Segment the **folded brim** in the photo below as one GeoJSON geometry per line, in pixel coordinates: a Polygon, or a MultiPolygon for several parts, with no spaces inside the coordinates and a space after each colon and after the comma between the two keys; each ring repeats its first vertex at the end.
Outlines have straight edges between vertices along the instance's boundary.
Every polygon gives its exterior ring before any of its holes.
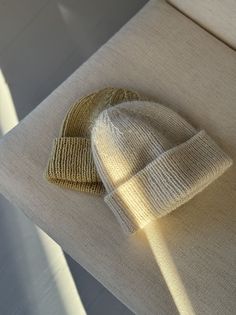
{"type": "Polygon", "coordinates": [[[166,215],[189,200],[206,187],[224,172],[232,164],[232,160],[222,150],[204,131],[201,131],[187,141],[169,150],[153,161],[134,176],[105,197],[105,201],[112,210],[122,227],[126,233],[132,233],[143,227],[152,220],[166,215]]]}
{"type": "Polygon", "coordinates": [[[82,192],[86,192],[96,194],[102,194],[105,190],[100,178],[97,172],[93,159],[91,149],[91,145],[90,140],[85,138],[69,137],[63,137],[54,140],[50,158],[48,164],[45,174],[45,176],[48,181],[66,188],[77,190],[82,192]]]}

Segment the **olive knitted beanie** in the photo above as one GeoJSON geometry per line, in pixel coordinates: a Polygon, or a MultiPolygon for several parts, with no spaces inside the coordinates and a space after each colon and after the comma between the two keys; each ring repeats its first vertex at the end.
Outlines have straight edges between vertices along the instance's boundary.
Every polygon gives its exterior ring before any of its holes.
{"type": "Polygon", "coordinates": [[[225,171],[233,162],[204,131],[198,131],[174,111],[157,103],[145,101],[134,101],[126,102],[105,110],[98,117],[92,131],[92,152],[97,169],[107,191],[105,201],[112,210],[125,232],[131,233],[143,227],[153,219],[164,216],[184,203],[201,191],[225,171]]]}
{"type": "Polygon", "coordinates": [[[50,158],[48,164],[45,174],[46,179],[55,184],[68,188],[90,193],[99,194],[104,193],[104,187],[96,170],[93,160],[91,150],[90,135],[92,126],[99,113],[106,108],[125,101],[143,99],[138,93],[124,89],[110,88],[106,88],[84,97],[74,104],[69,110],[63,122],[59,136],[59,137],[54,140],[50,158]]]}

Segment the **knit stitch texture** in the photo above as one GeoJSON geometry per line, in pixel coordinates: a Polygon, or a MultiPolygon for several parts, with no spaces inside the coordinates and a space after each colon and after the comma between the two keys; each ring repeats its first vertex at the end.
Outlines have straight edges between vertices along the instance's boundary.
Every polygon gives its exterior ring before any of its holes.
{"type": "Polygon", "coordinates": [[[123,103],[103,111],[97,119],[92,132],[92,147],[93,155],[96,166],[107,192],[105,201],[112,210],[125,232],[132,233],[143,227],[151,221],[167,214],[186,202],[206,187],[219,176],[231,165],[232,161],[204,131],[198,131],[179,115],[172,110],[157,103],[145,101],[134,101],[123,103]]]}
{"type": "Polygon", "coordinates": [[[93,124],[100,112],[105,109],[125,101],[145,99],[135,92],[126,89],[106,88],[84,97],[74,104],[69,110],[63,122],[59,136],[59,137],[54,140],[52,149],[45,176],[48,181],[66,188],[73,189],[83,192],[98,194],[104,193],[104,187],[98,174],[92,157],[90,136],[93,124]]]}

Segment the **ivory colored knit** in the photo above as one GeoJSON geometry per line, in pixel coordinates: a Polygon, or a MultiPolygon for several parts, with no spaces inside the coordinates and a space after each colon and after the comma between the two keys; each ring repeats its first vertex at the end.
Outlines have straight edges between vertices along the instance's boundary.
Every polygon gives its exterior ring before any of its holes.
{"type": "Polygon", "coordinates": [[[107,192],[105,200],[115,215],[125,232],[131,233],[143,227],[153,219],[164,216],[190,199],[202,190],[225,171],[233,162],[204,131],[198,131],[171,109],[157,103],[145,101],[134,101],[126,102],[105,110],[98,117],[92,131],[92,148],[94,160],[107,192]]]}
{"type": "Polygon", "coordinates": [[[50,158],[48,164],[45,175],[48,181],[64,187],[90,193],[99,194],[104,193],[104,187],[96,170],[93,160],[91,150],[90,133],[93,123],[101,111],[106,108],[125,101],[142,99],[138,93],[124,89],[110,88],[106,88],[91,94],[81,99],[72,106],[68,112],[63,122],[60,133],[58,138],[54,140],[50,158]]]}

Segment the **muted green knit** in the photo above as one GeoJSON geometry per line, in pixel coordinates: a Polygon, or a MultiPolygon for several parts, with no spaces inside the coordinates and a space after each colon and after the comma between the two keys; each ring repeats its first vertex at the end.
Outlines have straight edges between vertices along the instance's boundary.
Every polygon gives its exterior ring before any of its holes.
{"type": "Polygon", "coordinates": [[[71,106],[62,124],[58,139],[54,139],[51,154],[45,174],[45,176],[49,182],[71,189],[96,194],[100,194],[104,192],[104,187],[98,174],[92,158],[90,137],[92,127],[96,119],[102,110],[125,101],[139,100],[144,99],[139,93],[125,89],[111,88],[105,88],[82,98],[77,102],[71,106]]]}

